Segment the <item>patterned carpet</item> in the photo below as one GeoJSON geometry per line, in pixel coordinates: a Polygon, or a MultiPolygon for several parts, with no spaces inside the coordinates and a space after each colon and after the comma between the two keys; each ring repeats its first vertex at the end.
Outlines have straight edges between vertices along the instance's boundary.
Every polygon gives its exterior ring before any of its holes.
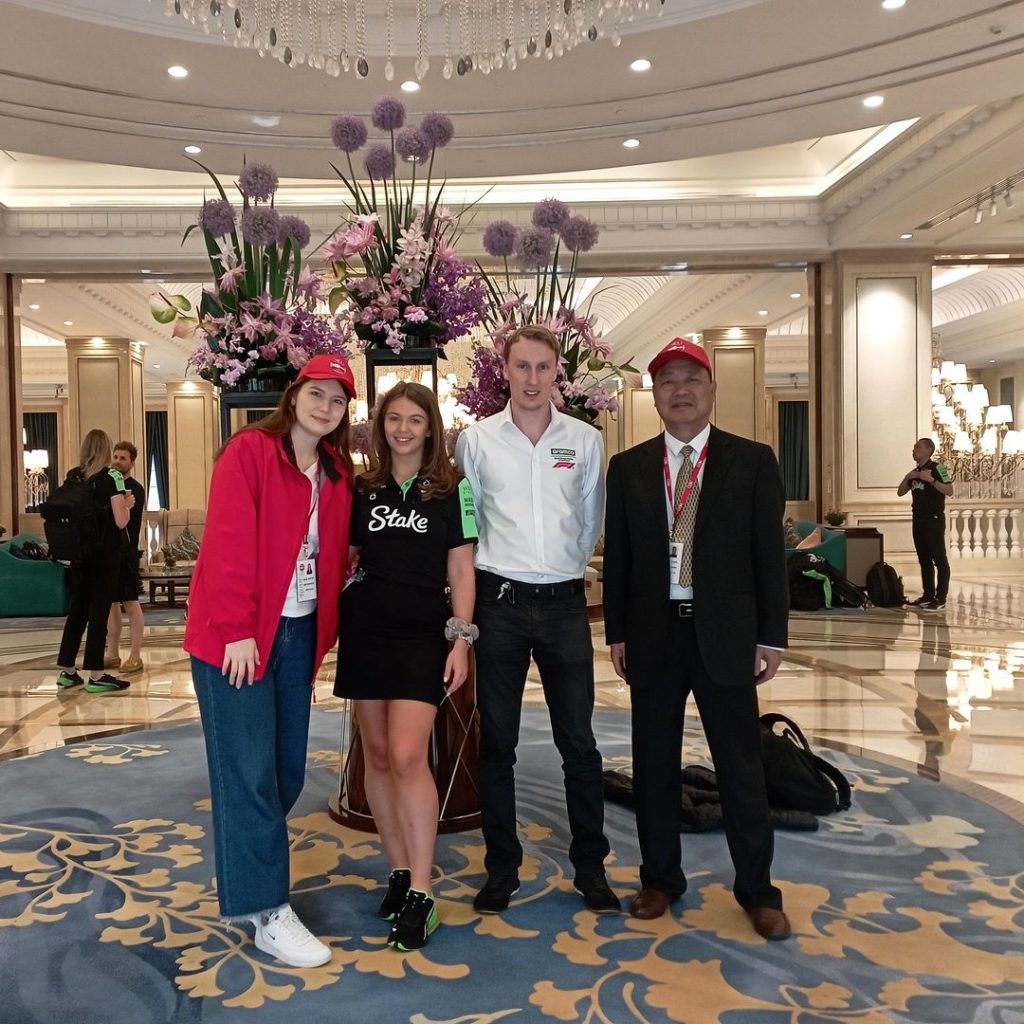
{"type": "MultiPolygon", "coordinates": [[[[980,801],[899,768],[831,752],[856,786],[853,809],[823,821],[818,833],[778,833],[776,871],[796,933],[790,942],[766,944],[756,937],[730,896],[731,870],[721,833],[683,836],[690,891],[671,916],[652,922],[587,914],[572,889],[558,765],[543,711],[526,712],[520,751],[520,815],[528,854],[521,891],[507,915],[481,918],[470,905],[483,876],[480,833],[444,837],[439,841],[436,886],[443,923],[424,952],[401,955],[383,945],[387,926],[374,917],[385,869],[378,838],[340,828],[324,810],[338,783],[340,713],[315,709],[305,792],[292,822],[293,903],[315,932],[328,938],[335,956],[324,968],[283,968],[243,942],[243,932],[217,919],[205,764],[199,727],[191,725],[73,746],[0,764],[0,1020],[7,1024],[159,1024],[166,1022],[246,1022],[348,1021],[473,1024],[569,1021],[770,1024],[1024,1021],[1024,836],[1020,825],[980,801]]],[[[612,883],[624,896],[637,885],[636,846],[629,812],[608,806],[612,883]]],[[[623,762],[628,752],[628,716],[604,711],[596,720],[605,761],[623,762]]],[[[703,756],[703,738],[694,730],[686,760],[703,756]]]]}

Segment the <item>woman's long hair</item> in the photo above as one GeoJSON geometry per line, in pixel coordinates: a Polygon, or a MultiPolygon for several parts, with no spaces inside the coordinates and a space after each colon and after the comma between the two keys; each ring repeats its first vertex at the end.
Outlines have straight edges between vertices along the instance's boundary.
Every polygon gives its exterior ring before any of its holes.
{"type": "Polygon", "coordinates": [[[452,493],[458,485],[458,475],[447,453],[444,428],[436,397],[431,389],[414,382],[400,382],[384,395],[373,419],[368,455],[370,468],[358,481],[362,490],[368,491],[380,486],[390,477],[392,470],[392,453],[385,434],[385,420],[389,405],[399,398],[406,398],[423,410],[427,417],[428,435],[425,439],[423,462],[419,474],[419,487],[424,498],[444,497],[452,493]]]}
{"type": "Polygon", "coordinates": [[[112,459],[112,443],[110,437],[102,429],[92,429],[83,438],[80,449],[80,465],[86,479],[109,467],[112,459]]]}
{"type": "MultiPolygon", "coordinates": [[[[291,383],[285,390],[276,409],[265,418],[241,428],[234,436],[248,430],[258,430],[277,437],[283,437],[289,434],[296,422],[295,404],[299,391],[306,385],[322,383],[316,379],[305,378],[291,383]]],[[[348,404],[340,424],[322,439],[336,450],[340,461],[344,467],[350,480],[354,477],[354,468],[351,453],[349,449],[349,431],[350,427],[349,406],[348,404]]]]}

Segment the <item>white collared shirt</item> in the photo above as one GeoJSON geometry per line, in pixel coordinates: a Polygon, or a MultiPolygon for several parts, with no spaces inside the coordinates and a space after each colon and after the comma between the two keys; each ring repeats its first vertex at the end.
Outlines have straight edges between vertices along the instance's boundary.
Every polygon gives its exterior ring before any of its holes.
{"type": "MultiPolygon", "coordinates": [[[[685,442],[675,437],[666,430],[663,435],[668,455],[669,470],[674,494],[676,477],[682,464],[681,449],[688,444],[693,451],[691,458],[691,466],[695,464],[710,437],[710,424],[709,424],[689,442],[685,442]]],[[[693,596],[693,587],[683,587],[674,582],[670,582],[670,600],[691,600],[693,596]]],[[[665,487],[665,502],[669,533],[671,537],[674,516],[672,497],[665,487]]],[[[702,488],[706,465],[702,465],[698,474],[697,485],[702,488]]]]}
{"type": "Polygon", "coordinates": [[[509,403],[503,411],[468,427],[457,440],[456,461],[470,485],[475,500],[480,537],[475,562],[477,568],[523,582],[550,583],[582,578],[600,533],[605,493],[602,439],[597,429],[551,406],[551,422],[536,445],[514,424],[509,403]]]}

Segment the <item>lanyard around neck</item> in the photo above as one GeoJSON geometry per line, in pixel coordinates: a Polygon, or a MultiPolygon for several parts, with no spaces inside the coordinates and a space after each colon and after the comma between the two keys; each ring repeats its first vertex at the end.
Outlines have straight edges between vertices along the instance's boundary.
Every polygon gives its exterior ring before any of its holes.
{"type": "MultiPolygon", "coordinates": [[[[697,460],[694,465],[687,484],[677,501],[673,506],[673,522],[677,518],[684,507],[689,496],[696,482],[707,455],[708,444],[706,442],[697,460]]],[[[670,505],[672,505],[673,497],[673,490],[669,460],[669,450],[666,442],[663,452],[663,466],[667,497],[670,505]]]]}

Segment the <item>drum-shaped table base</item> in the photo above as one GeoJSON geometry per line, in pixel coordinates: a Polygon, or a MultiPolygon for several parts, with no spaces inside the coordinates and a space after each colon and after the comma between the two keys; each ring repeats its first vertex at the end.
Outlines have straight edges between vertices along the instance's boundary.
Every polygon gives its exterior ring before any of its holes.
{"type": "MultiPolygon", "coordinates": [[[[479,721],[475,696],[475,679],[471,668],[471,673],[465,684],[439,707],[431,737],[428,754],[431,771],[438,791],[439,807],[438,833],[450,833],[471,830],[480,827],[480,815],[478,783],[479,721]]],[[[349,748],[345,756],[338,796],[329,801],[328,810],[331,817],[347,827],[366,832],[377,832],[366,798],[364,779],[364,756],[357,717],[352,714],[349,748]]]]}

